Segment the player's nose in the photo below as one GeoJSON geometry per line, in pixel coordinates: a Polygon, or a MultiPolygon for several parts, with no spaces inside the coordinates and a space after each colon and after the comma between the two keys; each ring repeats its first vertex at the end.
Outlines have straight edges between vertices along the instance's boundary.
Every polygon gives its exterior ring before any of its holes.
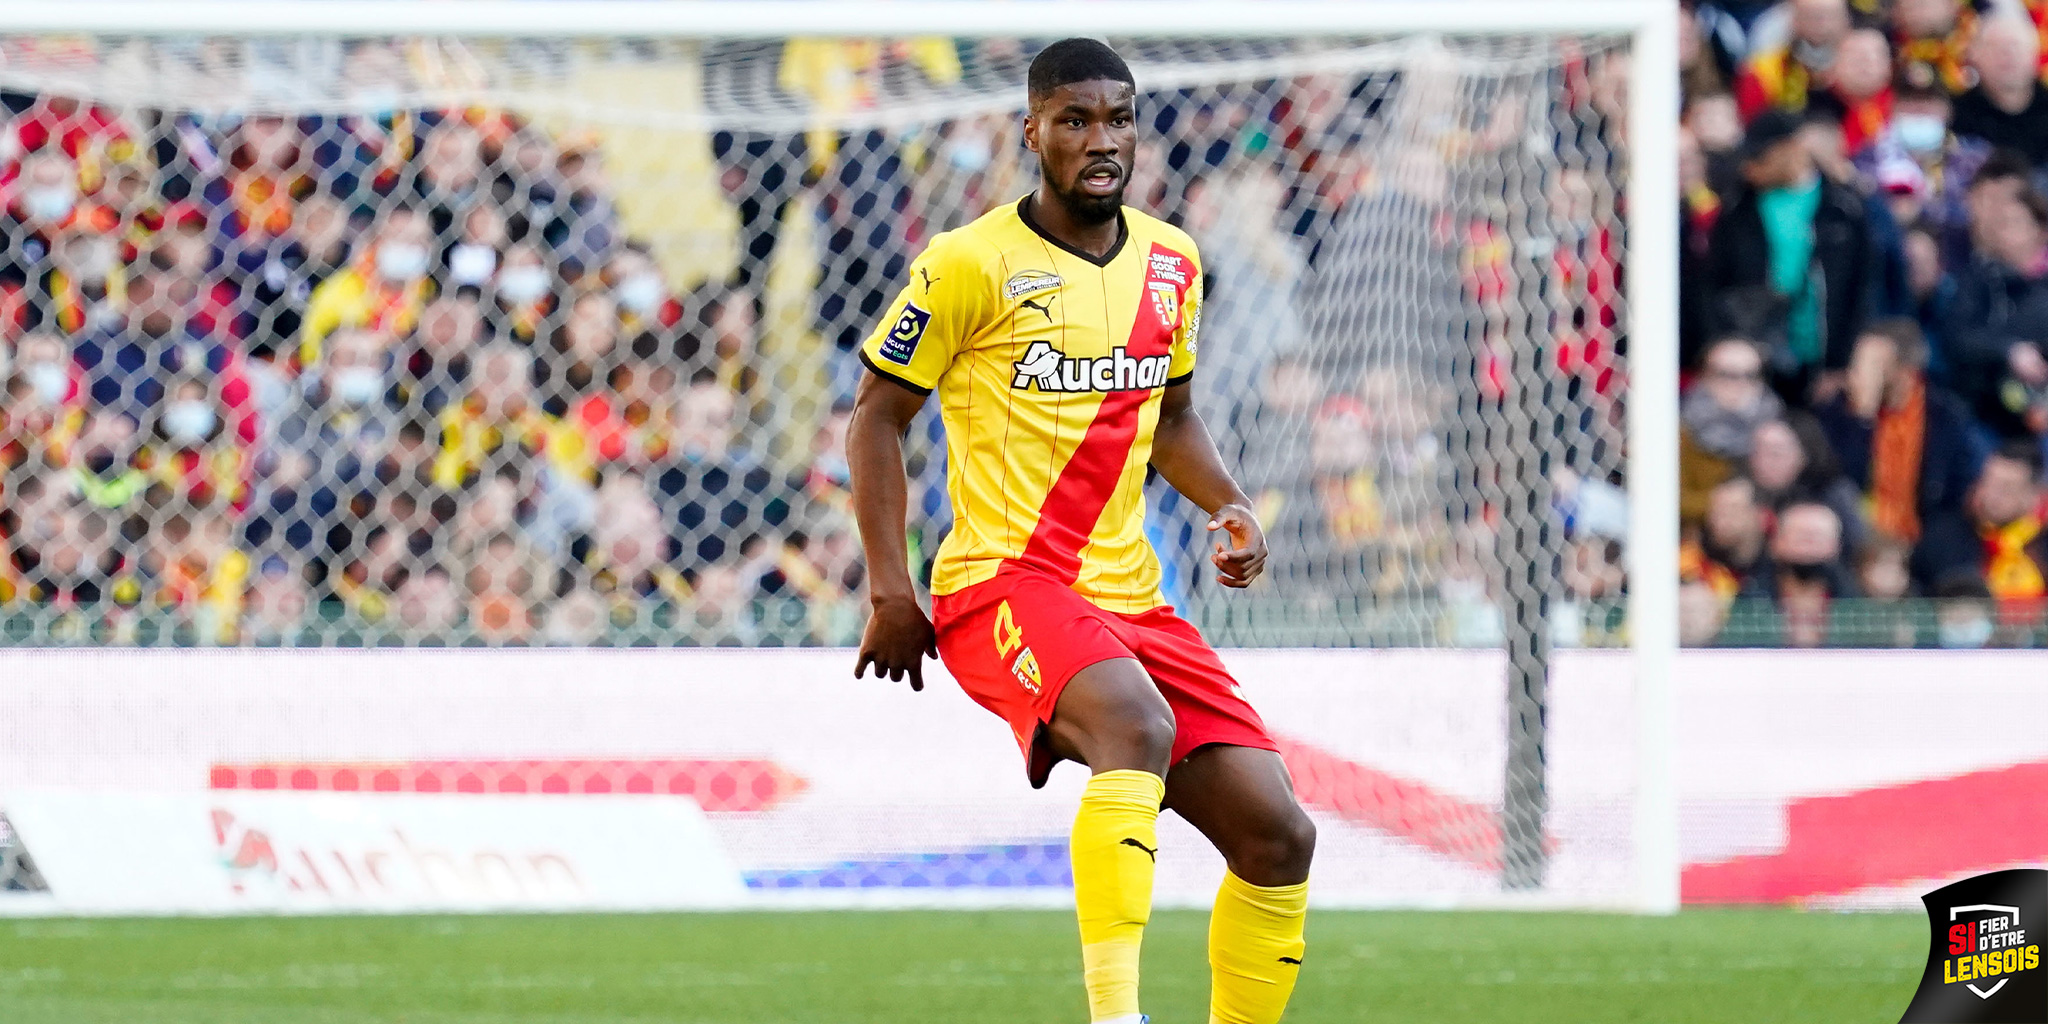
{"type": "Polygon", "coordinates": [[[1084,139],[1087,154],[1092,157],[1113,156],[1120,152],[1116,135],[1106,123],[1099,122],[1092,125],[1087,132],[1084,139]]]}

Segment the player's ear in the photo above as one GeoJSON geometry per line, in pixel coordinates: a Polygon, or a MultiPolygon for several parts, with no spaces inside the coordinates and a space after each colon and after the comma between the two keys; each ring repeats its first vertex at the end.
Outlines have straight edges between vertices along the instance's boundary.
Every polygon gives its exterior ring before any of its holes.
{"type": "Polygon", "coordinates": [[[1027,111],[1024,117],[1023,126],[1023,136],[1026,149],[1034,153],[1038,152],[1037,134],[1038,130],[1038,123],[1034,111],[1027,111]]]}

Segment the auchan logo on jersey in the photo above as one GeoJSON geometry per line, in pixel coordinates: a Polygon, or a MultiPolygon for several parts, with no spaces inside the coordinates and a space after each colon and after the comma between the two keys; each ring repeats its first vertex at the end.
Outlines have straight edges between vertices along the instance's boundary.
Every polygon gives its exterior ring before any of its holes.
{"type": "Polygon", "coordinates": [[[1013,389],[1026,389],[1035,384],[1039,391],[1060,393],[1147,390],[1165,385],[1169,371],[1169,355],[1131,357],[1124,346],[1117,346],[1105,357],[1069,357],[1046,341],[1035,341],[1027,350],[1023,358],[1014,363],[1013,389]]]}

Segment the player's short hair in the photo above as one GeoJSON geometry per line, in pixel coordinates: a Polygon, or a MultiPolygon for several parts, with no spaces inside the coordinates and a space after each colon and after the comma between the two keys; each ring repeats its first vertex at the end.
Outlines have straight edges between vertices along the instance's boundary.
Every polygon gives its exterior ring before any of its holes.
{"type": "Polygon", "coordinates": [[[1027,77],[1028,97],[1034,104],[1059,87],[1077,82],[1105,80],[1122,82],[1135,88],[1135,80],[1125,61],[1107,44],[1094,38],[1072,37],[1052,43],[1039,52],[1031,62],[1027,77]]]}

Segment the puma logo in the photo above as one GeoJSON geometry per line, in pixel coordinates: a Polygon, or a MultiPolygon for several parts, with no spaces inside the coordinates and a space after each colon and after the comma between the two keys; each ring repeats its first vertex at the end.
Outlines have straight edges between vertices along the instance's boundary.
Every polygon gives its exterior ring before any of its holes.
{"type": "Polygon", "coordinates": [[[925,289],[928,294],[935,283],[943,278],[935,278],[930,275],[928,268],[921,267],[917,269],[922,278],[923,276],[925,289]]]}
{"type": "Polygon", "coordinates": [[[1028,299],[1020,300],[1019,306],[1029,308],[1042,313],[1050,324],[1053,320],[1049,307],[1053,297],[1049,296],[1039,302],[1028,299]]]}
{"type": "Polygon", "coordinates": [[[1134,847],[1146,853],[1156,862],[1156,849],[1147,847],[1137,840],[1133,838],[1126,838],[1121,840],[1120,845],[1125,845],[1134,847]]]}
{"type": "Polygon", "coordinates": [[[1278,958],[1279,962],[1299,966],[1302,962],[1300,959],[1283,956],[1278,958]]]}

